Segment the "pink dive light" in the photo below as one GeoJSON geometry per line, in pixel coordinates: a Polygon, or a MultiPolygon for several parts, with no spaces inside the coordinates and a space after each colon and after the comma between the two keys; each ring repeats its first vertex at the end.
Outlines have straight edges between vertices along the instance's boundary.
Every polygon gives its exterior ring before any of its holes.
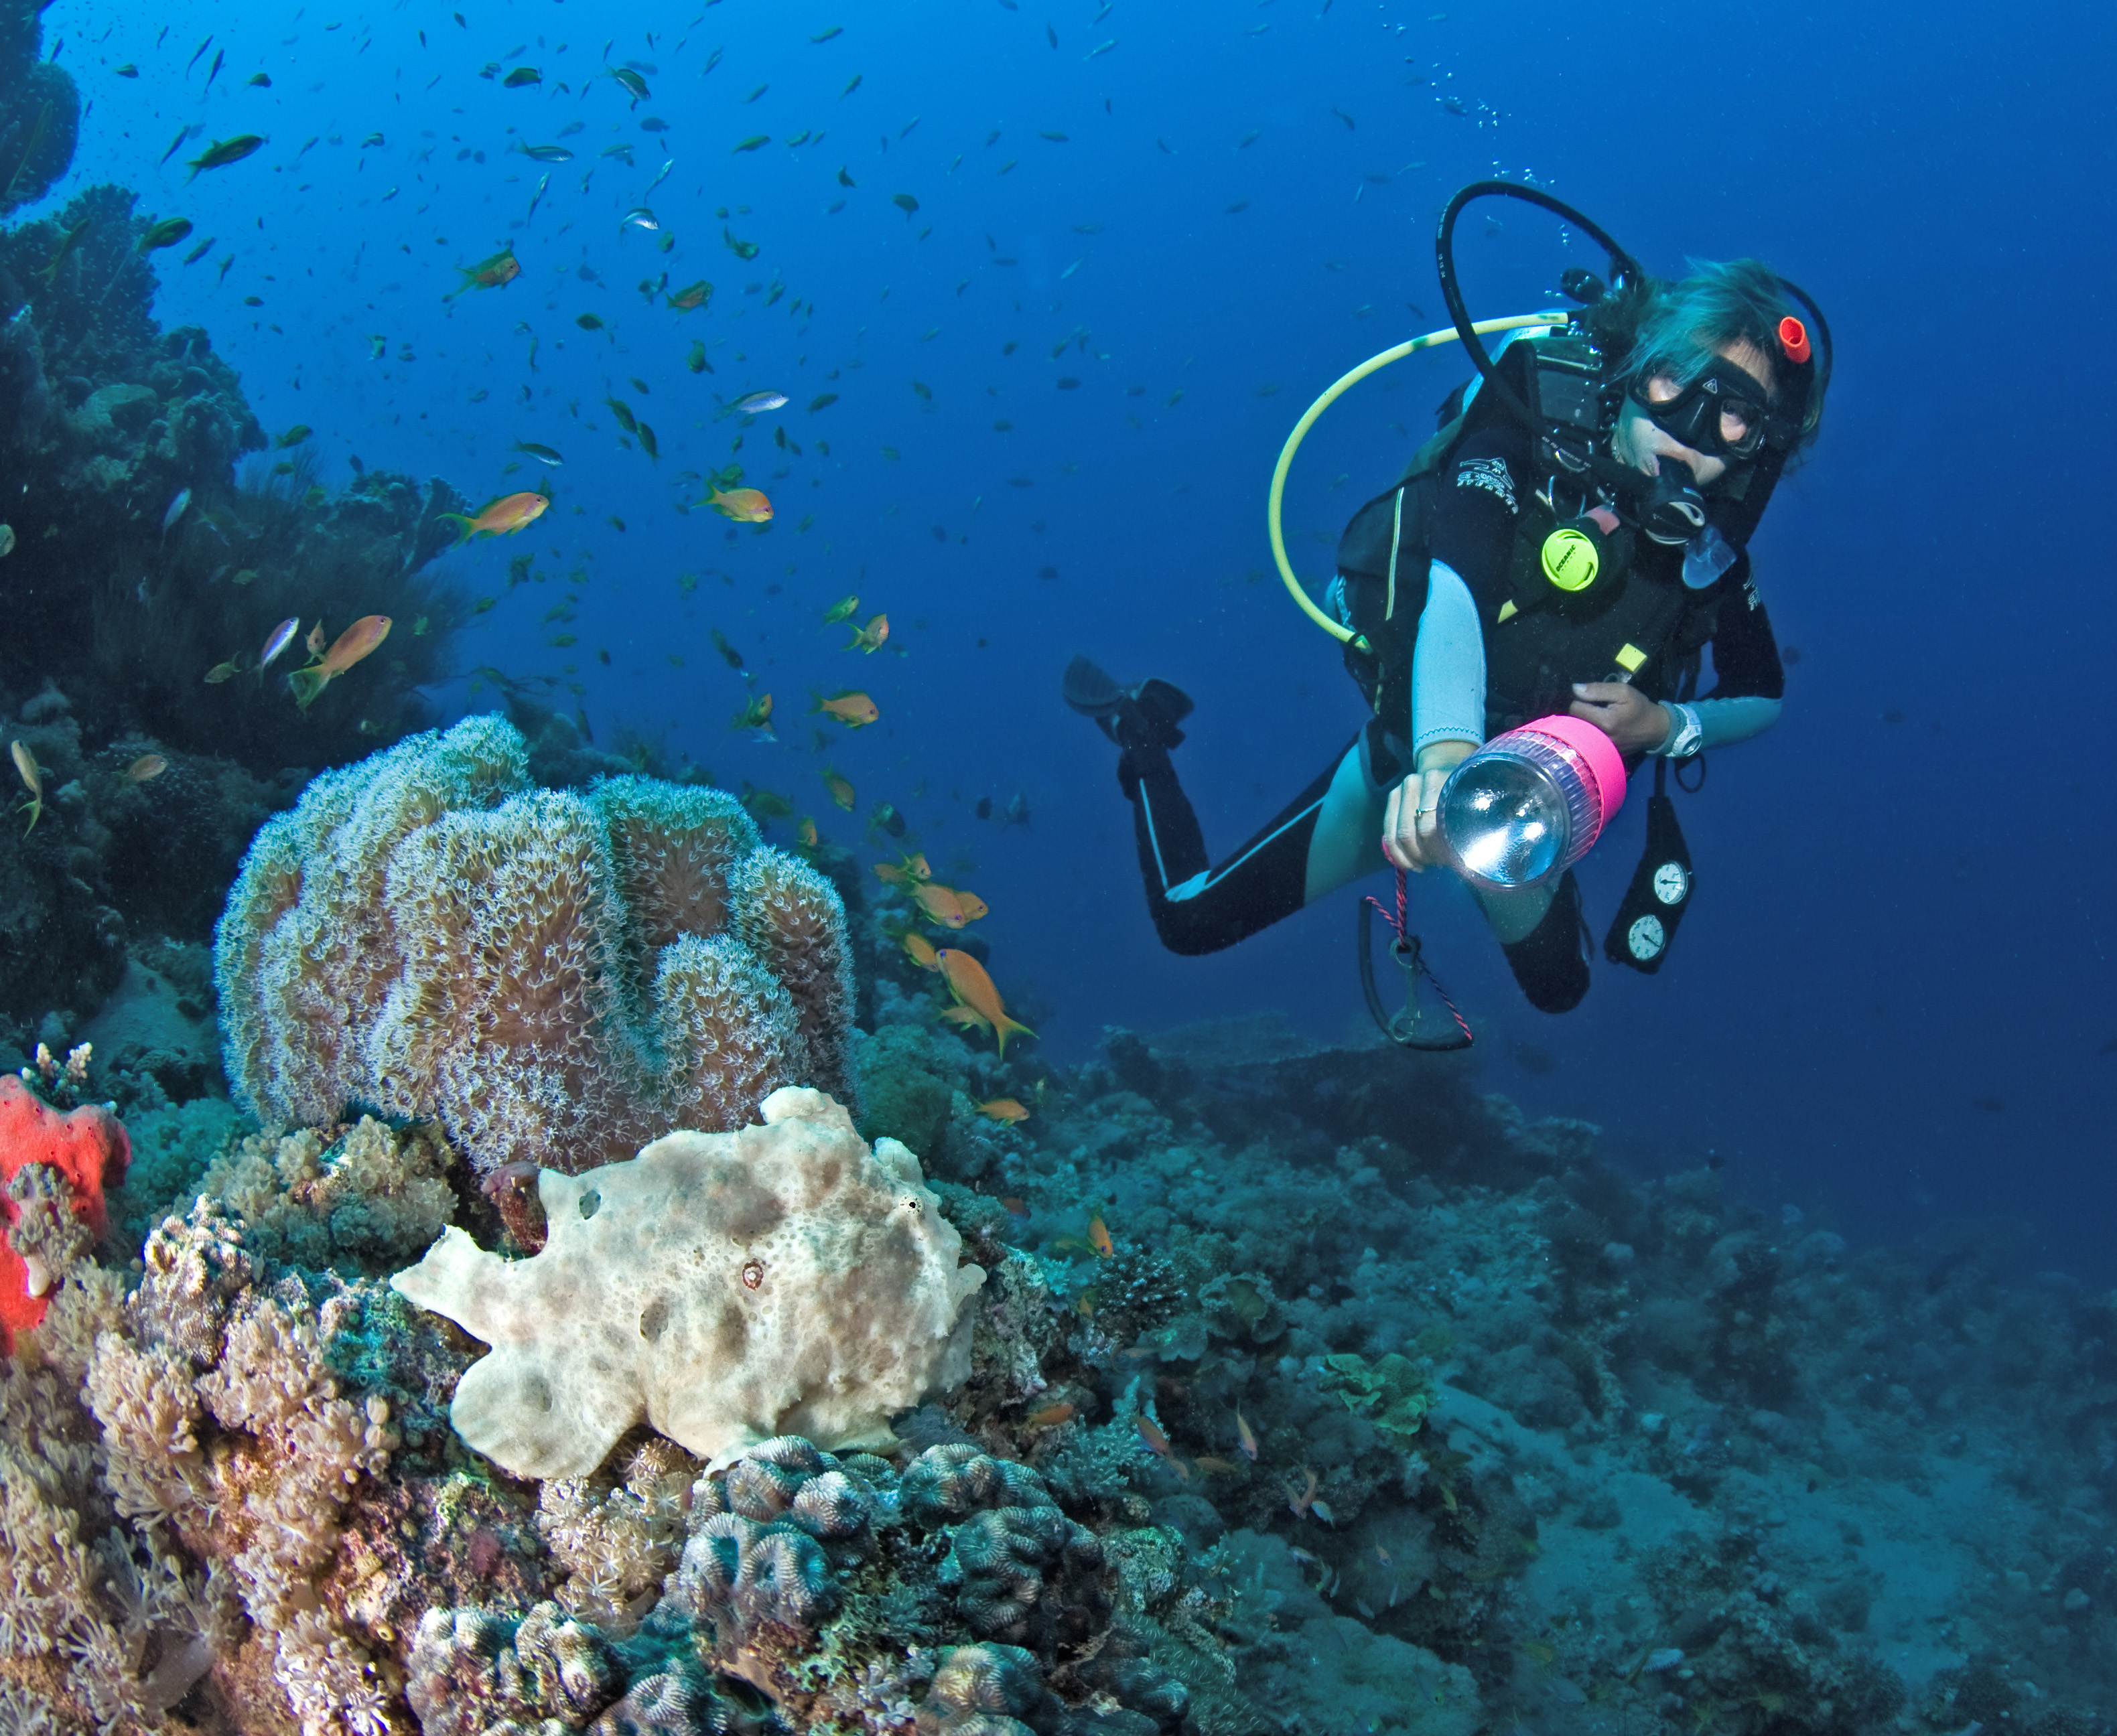
{"type": "Polygon", "coordinates": [[[1441,791],[1437,818],[1451,858],[1466,877],[1497,887],[1525,887],[1565,870],[1585,854],[1623,803],[1628,782],[1621,756],[1609,737],[1594,724],[1568,715],[1541,717],[1495,737],[1457,767],[1441,791]]]}

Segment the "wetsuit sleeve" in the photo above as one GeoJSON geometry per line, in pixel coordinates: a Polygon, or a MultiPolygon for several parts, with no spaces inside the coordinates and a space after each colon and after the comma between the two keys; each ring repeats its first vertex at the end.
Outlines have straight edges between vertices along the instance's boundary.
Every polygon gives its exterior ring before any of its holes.
{"type": "MultiPolygon", "coordinates": [[[[1672,712],[1687,711],[1700,727],[1693,752],[1723,746],[1758,735],[1778,721],[1784,689],[1783,667],[1774,635],[1746,559],[1720,608],[1711,645],[1716,680],[1712,693],[1685,706],[1670,705],[1672,712]]],[[[1683,735],[1683,718],[1679,716],[1664,747],[1683,735]]]]}
{"type": "Polygon", "coordinates": [[[1484,741],[1486,667],[1483,642],[1477,608],[1466,583],[1451,564],[1436,557],[1430,565],[1427,603],[1420,615],[1412,662],[1410,736],[1414,753],[1439,741],[1464,741],[1475,746],[1484,741]]]}
{"type": "Polygon", "coordinates": [[[1711,643],[1716,684],[1708,699],[1754,697],[1778,700],[1784,696],[1784,671],[1775,637],[1746,555],[1740,570],[1728,578],[1729,594],[1721,604],[1711,643]]]}

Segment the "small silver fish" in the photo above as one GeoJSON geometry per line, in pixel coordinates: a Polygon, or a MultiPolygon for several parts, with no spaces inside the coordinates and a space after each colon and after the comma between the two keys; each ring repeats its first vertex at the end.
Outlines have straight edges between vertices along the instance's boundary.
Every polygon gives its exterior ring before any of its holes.
{"type": "Polygon", "coordinates": [[[630,210],[621,220],[620,227],[638,227],[648,231],[657,231],[661,226],[658,220],[648,207],[640,206],[630,210]]]}
{"type": "Polygon", "coordinates": [[[768,389],[753,393],[738,401],[733,408],[740,413],[754,415],[782,408],[790,401],[784,393],[768,389]]]}
{"type": "Polygon", "coordinates": [[[162,527],[162,535],[164,538],[187,509],[192,497],[192,490],[187,486],[176,495],[167,509],[162,527]]]}
{"type": "Polygon", "coordinates": [[[299,619],[297,616],[284,620],[274,629],[263,646],[257,666],[261,670],[271,664],[293,642],[299,629],[299,619]]]}

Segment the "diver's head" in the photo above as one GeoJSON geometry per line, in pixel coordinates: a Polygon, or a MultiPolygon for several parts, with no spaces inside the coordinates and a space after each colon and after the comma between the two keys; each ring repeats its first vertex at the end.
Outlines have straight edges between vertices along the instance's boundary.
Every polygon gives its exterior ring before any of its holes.
{"type": "Polygon", "coordinates": [[[1656,475],[1664,455],[1686,465],[1700,489],[1709,487],[1726,475],[1732,464],[1748,461],[1760,447],[1773,384],[1769,358],[1761,349],[1738,338],[1716,346],[1705,357],[1700,373],[1686,385],[1674,371],[1658,371],[1627,379],[1620,421],[1612,436],[1612,450],[1620,459],[1649,475],[1656,475]]]}
{"type": "Polygon", "coordinates": [[[1820,422],[1820,394],[1812,389],[1808,336],[1795,308],[1776,276],[1754,260],[1693,265],[1692,274],[1675,283],[1656,284],[1646,299],[1619,375],[1625,401],[1611,444],[1618,458],[1649,474],[1657,474],[1662,456],[1674,458],[1689,468],[1698,488],[1707,488],[1754,458],[1766,444],[1797,453],[1813,441],[1820,422]]]}

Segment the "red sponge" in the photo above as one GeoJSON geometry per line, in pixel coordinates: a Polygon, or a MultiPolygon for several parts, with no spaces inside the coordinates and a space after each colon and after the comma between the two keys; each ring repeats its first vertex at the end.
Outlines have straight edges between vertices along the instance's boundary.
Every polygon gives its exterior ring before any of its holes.
{"type": "MultiPolygon", "coordinates": [[[[116,1117],[99,1107],[83,1107],[64,1115],[41,1102],[13,1074],[0,1075],[0,1185],[12,1180],[25,1164],[44,1163],[56,1169],[65,1178],[75,1211],[99,1237],[108,1227],[104,1187],[122,1183],[131,1158],[130,1137],[116,1117]]],[[[48,1305],[46,1296],[30,1294],[27,1266],[11,1246],[7,1233],[21,1214],[13,1203],[0,1197],[0,1353],[12,1354],[15,1333],[42,1323],[48,1305]]]]}

